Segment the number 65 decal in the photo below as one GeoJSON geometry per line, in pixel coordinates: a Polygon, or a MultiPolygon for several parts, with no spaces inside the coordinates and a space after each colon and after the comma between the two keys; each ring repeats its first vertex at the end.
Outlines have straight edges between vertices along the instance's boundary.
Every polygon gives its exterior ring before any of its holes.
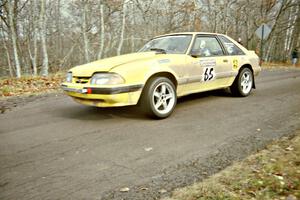
{"type": "Polygon", "coordinates": [[[204,82],[210,81],[214,79],[215,77],[215,72],[213,67],[207,67],[203,69],[203,78],[202,78],[204,82]]]}

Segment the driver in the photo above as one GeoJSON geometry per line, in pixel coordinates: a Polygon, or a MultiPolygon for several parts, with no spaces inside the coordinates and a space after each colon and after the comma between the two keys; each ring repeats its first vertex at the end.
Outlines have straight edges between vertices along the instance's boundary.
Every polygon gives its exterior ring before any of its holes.
{"type": "Polygon", "coordinates": [[[206,42],[203,40],[201,40],[200,44],[199,48],[200,46],[200,55],[203,56],[210,56],[211,54],[208,48],[207,47],[206,42]]]}

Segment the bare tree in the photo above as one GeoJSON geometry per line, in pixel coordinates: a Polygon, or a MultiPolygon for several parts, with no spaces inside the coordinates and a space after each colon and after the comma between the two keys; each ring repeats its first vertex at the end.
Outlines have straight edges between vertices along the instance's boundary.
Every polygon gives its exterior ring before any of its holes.
{"type": "Polygon", "coordinates": [[[8,2],[8,11],[9,25],[11,38],[13,51],[15,64],[16,72],[16,77],[19,78],[21,77],[21,70],[19,58],[17,45],[17,41],[16,26],[15,20],[17,13],[16,14],[17,10],[18,1],[17,0],[13,0],[8,2]]]}
{"type": "Polygon", "coordinates": [[[122,17],[122,23],[120,36],[119,43],[117,50],[117,55],[120,55],[122,50],[124,39],[125,28],[126,22],[127,6],[126,4],[128,3],[128,0],[124,0],[123,2],[122,17]]]}
{"type": "MultiPolygon", "coordinates": [[[[10,78],[11,77],[15,76],[13,75],[13,71],[10,59],[11,59],[10,56],[10,55],[6,42],[4,38],[2,38],[3,46],[6,52],[7,61],[10,78]]],[[[3,31],[2,34],[3,36],[3,31]]]]}
{"type": "Polygon", "coordinates": [[[37,0],[33,0],[32,3],[33,3],[32,10],[33,17],[32,17],[34,22],[33,25],[33,53],[30,46],[30,42],[28,45],[28,50],[31,61],[32,66],[33,70],[33,75],[36,76],[38,72],[37,71],[37,65],[38,47],[38,27],[38,9],[37,0]]]}
{"type": "Polygon", "coordinates": [[[84,46],[84,52],[85,60],[86,62],[90,62],[89,44],[88,31],[89,31],[87,25],[87,21],[88,5],[88,1],[83,1],[83,6],[82,23],[82,31],[84,46]]]}
{"type": "Polygon", "coordinates": [[[97,59],[101,59],[103,54],[104,44],[105,34],[104,30],[105,31],[104,13],[104,6],[101,2],[100,7],[100,28],[101,26],[100,31],[100,46],[98,54],[97,59]]]}
{"type": "Polygon", "coordinates": [[[44,76],[48,76],[49,61],[48,60],[47,43],[46,38],[47,18],[45,8],[46,0],[41,0],[40,13],[39,24],[40,22],[40,32],[42,48],[43,58],[43,63],[41,71],[41,75],[44,76]]]}

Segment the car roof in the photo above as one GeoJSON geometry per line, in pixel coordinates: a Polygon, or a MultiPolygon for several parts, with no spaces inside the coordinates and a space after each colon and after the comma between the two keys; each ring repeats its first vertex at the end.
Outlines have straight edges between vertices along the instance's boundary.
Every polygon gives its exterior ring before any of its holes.
{"type": "Polygon", "coordinates": [[[206,35],[224,35],[222,34],[217,33],[203,32],[179,32],[175,33],[172,33],[160,35],[155,37],[156,38],[165,36],[180,35],[193,35],[197,34],[206,35]]]}
{"type": "Polygon", "coordinates": [[[199,35],[197,34],[202,35],[215,35],[224,36],[234,42],[234,44],[238,45],[239,47],[240,48],[245,51],[248,51],[245,47],[237,43],[235,40],[224,34],[219,33],[203,32],[179,32],[175,33],[171,33],[157,36],[153,38],[151,39],[153,39],[166,36],[187,35],[199,35]]]}

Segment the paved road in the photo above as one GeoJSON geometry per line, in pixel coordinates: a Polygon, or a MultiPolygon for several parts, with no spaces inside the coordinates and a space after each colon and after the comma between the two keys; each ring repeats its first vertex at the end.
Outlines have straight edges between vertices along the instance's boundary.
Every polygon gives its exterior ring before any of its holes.
{"type": "Polygon", "coordinates": [[[242,158],[273,139],[289,133],[296,129],[300,128],[300,70],[289,70],[263,71],[261,75],[257,80],[257,89],[248,98],[235,98],[221,91],[192,95],[180,99],[174,114],[168,119],[156,121],[140,116],[133,108],[101,109],[82,106],[73,102],[70,98],[61,95],[41,99],[16,108],[0,116],[0,199],[144,199],[149,199],[161,196],[158,189],[164,189],[168,191],[176,187],[191,183],[224,167],[234,160],[242,158]],[[129,187],[130,191],[124,194],[118,191],[124,187],[129,187]]]}

